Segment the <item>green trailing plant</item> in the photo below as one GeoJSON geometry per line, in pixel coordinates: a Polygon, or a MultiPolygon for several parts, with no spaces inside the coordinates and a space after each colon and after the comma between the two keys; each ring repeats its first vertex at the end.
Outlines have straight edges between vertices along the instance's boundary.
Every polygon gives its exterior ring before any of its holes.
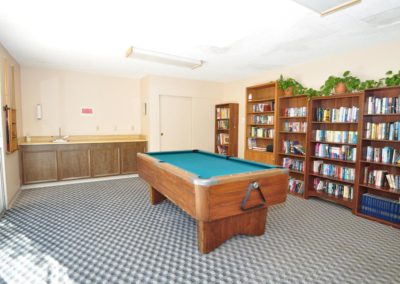
{"type": "Polygon", "coordinates": [[[309,101],[312,97],[316,97],[321,95],[320,91],[318,91],[312,88],[308,88],[304,90],[304,93],[307,97],[309,101]]]}
{"type": "Polygon", "coordinates": [[[400,85],[400,70],[396,73],[395,74],[392,70],[386,72],[387,77],[382,79],[384,80],[386,86],[396,86],[400,85]]]}
{"type": "Polygon", "coordinates": [[[282,90],[284,91],[290,89],[288,88],[292,88],[293,90],[293,95],[297,95],[302,94],[305,89],[299,82],[292,78],[291,78],[284,79],[282,74],[277,82],[278,82],[278,87],[282,90]]]}
{"type": "Polygon", "coordinates": [[[353,92],[358,90],[360,85],[361,81],[360,79],[354,76],[350,75],[350,71],[345,71],[341,77],[331,76],[330,75],[326,81],[325,81],[324,85],[321,86],[320,89],[322,95],[327,96],[331,95],[331,94],[335,88],[339,83],[343,83],[345,85],[347,92],[353,92]]]}
{"type": "Polygon", "coordinates": [[[364,90],[368,89],[381,87],[383,85],[383,81],[381,78],[379,81],[373,80],[368,80],[361,82],[359,86],[359,90],[364,90]]]}

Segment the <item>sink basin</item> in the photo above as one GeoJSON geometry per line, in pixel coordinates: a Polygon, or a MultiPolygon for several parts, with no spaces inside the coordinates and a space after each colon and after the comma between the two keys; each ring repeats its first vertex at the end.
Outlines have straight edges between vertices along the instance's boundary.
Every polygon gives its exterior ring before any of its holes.
{"type": "Polygon", "coordinates": [[[56,139],[51,142],[56,143],[66,143],[69,141],[65,139],[56,139]]]}

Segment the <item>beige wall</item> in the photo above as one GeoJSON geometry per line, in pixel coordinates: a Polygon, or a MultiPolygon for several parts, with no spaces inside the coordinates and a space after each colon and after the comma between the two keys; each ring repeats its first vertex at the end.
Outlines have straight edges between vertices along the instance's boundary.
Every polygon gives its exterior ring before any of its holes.
{"type": "Polygon", "coordinates": [[[368,79],[378,79],[383,77],[387,70],[397,71],[400,67],[400,42],[395,43],[386,44],[376,47],[363,49],[308,62],[304,64],[263,72],[259,74],[246,79],[225,84],[224,87],[224,100],[228,100],[240,102],[239,113],[239,156],[243,157],[244,153],[245,129],[245,87],[275,80],[282,74],[286,77],[290,77],[294,78],[307,87],[319,88],[325,81],[329,75],[341,75],[343,71],[350,70],[352,74],[363,80],[368,79]]]}
{"type": "Polygon", "coordinates": [[[214,147],[214,106],[222,101],[223,93],[223,84],[211,82],[158,76],[148,76],[143,79],[142,102],[148,105],[148,117],[142,117],[144,120],[144,131],[147,127],[149,138],[149,151],[156,151],[160,149],[160,126],[159,105],[160,95],[192,97],[192,124],[193,128],[192,135],[192,148],[213,151],[214,147]]]}
{"type": "MultiPolygon", "coordinates": [[[[9,207],[19,192],[21,183],[20,179],[20,175],[19,152],[17,151],[11,154],[6,154],[3,148],[4,163],[4,167],[5,171],[4,173],[6,193],[7,206],[9,207]]],[[[0,55],[1,63],[0,67],[1,85],[0,91],[1,95],[1,103],[2,107],[5,103],[4,98],[4,62],[5,60],[9,66],[14,66],[15,70],[15,101],[12,107],[17,109],[17,126],[18,136],[21,136],[22,131],[21,106],[21,99],[20,76],[20,67],[18,63],[12,57],[0,43],[0,55]]],[[[5,133],[5,115],[4,111],[2,111],[2,133],[5,133]]],[[[5,134],[3,136],[3,146],[5,149],[6,145],[5,134]]]]}
{"type": "Polygon", "coordinates": [[[58,135],[58,130],[60,126],[64,135],[91,135],[136,134],[141,132],[140,111],[140,83],[138,79],[107,76],[77,72],[27,67],[23,67],[21,71],[22,79],[22,106],[23,114],[22,119],[24,127],[22,136],[51,136],[58,135]],[[94,116],[84,116],[80,114],[81,107],[94,107],[94,116]],[[42,120],[37,120],[35,114],[36,104],[42,104],[43,116],[42,120]]]}

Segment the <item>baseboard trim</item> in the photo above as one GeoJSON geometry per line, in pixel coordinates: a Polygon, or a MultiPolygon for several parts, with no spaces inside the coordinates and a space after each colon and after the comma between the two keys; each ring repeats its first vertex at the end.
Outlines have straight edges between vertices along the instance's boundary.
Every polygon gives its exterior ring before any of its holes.
{"type": "Polygon", "coordinates": [[[13,208],[14,205],[16,201],[21,193],[21,189],[22,189],[21,187],[14,196],[9,202],[7,202],[6,206],[6,210],[13,208]]]}
{"type": "Polygon", "coordinates": [[[34,184],[24,185],[21,186],[21,190],[32,189],[58,186],[75,184],[86,183],[102,181],[112,180],[130,178],[134,177],[138,177],[138,175],[136,174],[132,174],[128,175],[122,175],[106,177],[93,178],[64,181],[53,182],[41,183],[34,184]]]}

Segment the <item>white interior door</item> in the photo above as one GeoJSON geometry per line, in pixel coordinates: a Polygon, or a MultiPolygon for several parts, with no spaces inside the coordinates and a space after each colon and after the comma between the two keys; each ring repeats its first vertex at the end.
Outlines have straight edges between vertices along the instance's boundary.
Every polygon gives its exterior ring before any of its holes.
{"type": "Polygon", "coordinates": [[[192,103],[191,98],[187,97],[168,96],[160,95],[160,151],[182,150],[192,149],[192,103]]]}

